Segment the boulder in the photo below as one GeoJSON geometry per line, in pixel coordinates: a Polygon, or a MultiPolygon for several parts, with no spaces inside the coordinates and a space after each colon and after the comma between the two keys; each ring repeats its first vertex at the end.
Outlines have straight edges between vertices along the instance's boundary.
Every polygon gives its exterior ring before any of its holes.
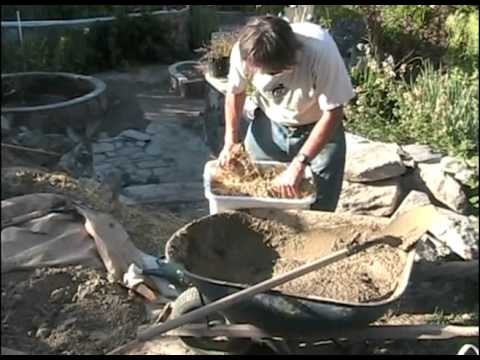
{"type": "Polygon", "coordinates": [[[420,163],[418,165],[420,177],[434,197],[439,201],[447,206],[451,209],[457,212],[462,213],[466,210],[468,202],[465,194],[460,183],[455,180],[454,177],[444,172],[443,167],[440,163],[436,164],[426,164],[420,163]]]}
{"type": "Polygon", "coordinates": [[[470,179],[477,175],[474,170],[471,169],[462,161],[449,156],[448,156],[441,159],[440,163],[443,168],[444,172],[451,175],[458,181],[463,184],[468,183],[470,179]]]}
{"type": "Polygon", "coordinates": [[[365,141],[360,137],[347,136],[347,152],[345,170],[345,176],[348,181],[353,182],[373,182],[397,177],[405,173],[406,169],[399,155],[400,151],[399,145],[376,142],[365,141]]]}
{"type": "Polygon", "coordinates": [[[418,191],[410,191],[403,201],[401,203],[399,207],[395,212],[394,217],[398,216],[414,208],[429,205],[431,204],[428,195],[423,192],[418,191]]]}
{"type": "Polygon", "coordinates": [[[454,253],[463,259],[466,260],[478,259],[479,231],[478,228],[478,220],[474,217],[467,217],[449,210],[443,209],[437,209],[439,214],[439,219],[432,226],[429,231],[435,238],[450,249],[454,253]]]}
{"type": "Polygon", "coordinates": [[[440,153],[434,152],[428,145],[414,144],[409,145],[405,145],[401,146],[401,148],[405,157],[410,160],[410,159],[414,161],[414,163],[437,163],[441,160],[442,156],[440,153]]]}
{"type": "Polygon", "coordinates": [[[425,234],[420,240],[417,246],[416,251],[415,261],[421,261],[436,262],[441,261],[449,257],[452,253],[451,249],[431,235],[425,234]]]}
{"type": "Polygon", "coordinates": [[[131,129],[123,131],[120,135],[120,137],[124,137],[132,139],[138,141],[146,141],[150,140],[150,135],[146,133],[138,131],[138,130],[131,129]]]}
{"type": "Polygon", "coordinates": [[[402,189],[400,183],[400,178],[395,178],[366,184],[344,181],[342,191],[336,211],[340,213],[344,212],[348,213],[357,214],[388,217],[392,215],[398,206],[399,202],[402,197],[402,189]]]}

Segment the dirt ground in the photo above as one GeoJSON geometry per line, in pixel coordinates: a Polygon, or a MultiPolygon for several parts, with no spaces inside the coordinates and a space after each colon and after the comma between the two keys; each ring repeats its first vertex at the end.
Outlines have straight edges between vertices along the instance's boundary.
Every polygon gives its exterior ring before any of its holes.
{"type": "MultiPolygon", "coordinates": [[[[35,272],[2,274],[2,346],[35,354],[100,354],[105,353],[133,338],[138,325],[143,324],[145,318],[144,305],[118,285],[110,284],[103,274],[85,269],[42,269],[35,272]]],[[[312,260],[312,253],[320,255],[334,247],[333,235],[325,231],[321,235],[327,245],[311,250],[303,245],[308,241],[317,244],[313,234],[305,233],[305,240],[281,247],[282,242],[298,230],[262,223],[250,228],[241,223],[236,227],[225,228],[219,233],[206,233],[204,237],[199,237],[191,250],[197,253],[191,266],[199,266],[202,257],[216,235],[224,239],[223,246],[213,247],[217,256],[231,269],[251,269],[249,274],[231,274],[232,281],[242,282],[246,275],[257,281],[259,260],[272,261],[267,270],[263,268],[260,278],[273,275],[276,270],[274,264],[281,254],[296,253],[302,262],[312,260]],[[248,257],[239,257],[234,254],[246,254],[245,249],[258,249],[258,252],[248,252],[248,257]],[[266,247],[258,243],[266,239],[273,245],[266,247]],[[270,231],[272,236],[264,237],[265,231],[270,231]],[[231,242],[235,239],[243,239],[243,242],[231,242]]],[[[143,114],[135,99],[136,93],[154,88],[167,79],[158,72],[158,78],[153,79],[149,72],[134,74],[129,73],[117,75],[108,80],[110,104],[109,117],[111,121],[104,123],[101,130],[113,136],[128,128],[144,128],[143,114]]],[[[205,204],[197,204],[181,204],[168,207],[179,216],[179,221],[170,217],[158,216],[167,207],[151,205],[146,210],[157,217],[139,222],[140,213],[130,214],[124,219],[119,219],[129,232],[142,235],[135,236],[131,239],[140,249],[155,255],[172,232],[188,222],[206,214],[205,204]]],[[[302,354],[455,354],[464,343],[478,344],[478,339],[454,339],[447,341],[401,341],[382,343],[331,345],[309,345],[296,350],[302,354]]],[[[130,353],[135,354],[194,354],[191,350],[184,348],[176,337],[153,341],[130,353]]],[[[2,148],[2,180],[4,176],[3,168],[9,166],[48,166],[52,160],[45,157],[38,159],[18,151],[5,152],[2,148]]],[[[404,314],[395,324],[428,323],[438,314],[404,314]]],[[[344,244],[356,235],[351,228],[342,229],[344,244]]],[[[264,349],[254,349],[252,353],[270,353],[264,349]]],[[[215,270],[204,267],[207,276],[215,270]]],[[[473,324],[479,324],[477,318],[473,324]]]]}
{"type": "Polygon", "coordinates": [[[98,271],[80,267],[38,269],[33,272],[19,272],[2,274],[2,335],[1,342],[2,346],[33,354],[103,354],[121,345],[128,340],[135,338],[137,327],[145,321],[145,309],[143,303],[137,298],[129,295],[128,291],[117,284],[110,283],[104,274],[98,271]]]}

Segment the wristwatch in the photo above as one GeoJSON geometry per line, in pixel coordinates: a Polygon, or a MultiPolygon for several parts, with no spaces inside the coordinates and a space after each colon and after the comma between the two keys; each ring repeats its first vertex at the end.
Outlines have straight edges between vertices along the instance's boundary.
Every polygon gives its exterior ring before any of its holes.
{"type": "Polygon", "coordinates": [[[300,153],[296,156],[296,157],[300,163],[302,163],[304,165],[311,165],[311,163],[308,156],[304,154],[300,153]]]}

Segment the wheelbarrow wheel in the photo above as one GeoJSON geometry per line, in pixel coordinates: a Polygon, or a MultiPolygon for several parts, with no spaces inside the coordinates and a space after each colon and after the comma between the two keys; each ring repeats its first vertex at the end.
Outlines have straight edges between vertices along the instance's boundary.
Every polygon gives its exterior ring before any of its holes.
{"type": "MultiPolygon", "coordinates": [[[[208,338],[181,337],[181,340],[188,346],[193,349],[202,353],[209,352],[218,352],[234,354],[245,354],[251,347],[253,345],[251,339],[233,338],[224,338],[220,339],[208,338]]],[[[205,305],[199,292],[196,287],[192,287],[183,292],[175,301],[172,308],[171,318],[177,318],[184,314],[197,309],[205,305]]],[[[230,322],[225,317],[217,313],[209,316],[202,323],[210,325],[228,324],[230,322]]]]}

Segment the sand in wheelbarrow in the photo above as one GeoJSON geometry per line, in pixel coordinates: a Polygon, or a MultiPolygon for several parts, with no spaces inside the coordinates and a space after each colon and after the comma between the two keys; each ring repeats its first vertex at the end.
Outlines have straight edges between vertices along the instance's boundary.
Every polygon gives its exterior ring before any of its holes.
{"type": "Polygon", "coordinates": [[[145,307],[139,299],[131,297],[126,289],[117,284],[110,283],[103,272],[87,268],[78,267],[38,269],[33,271],[2,274],[2,302],[1,306],[2,326],[1,346],[33,354],[104,354],[134,338],[135,338],[137,327],[145,321],[145,307]]]}
{"type": "MultiPolygon", "coordinates": [[[[314,228],[307,231],[297,229],[275,221],[256,218],[246,214],[232,213],[216,217],[204,223],[198,222],[196,227],[180,235],[187,238],[173,243],[169,252],[189,270],[194,273],[215,279],[242,284],[254,284],[289,271],[343,248],[354,240],[363,242],[372,237],[374,232],[380,229],[373,227],[357,229],[348,224],[327,229],[323,228],[314,228]],[[358,231],[361,230],[360,239],[358,231]]],[[[378,245],[348,258],[329,265],[319,270],[287,283],[276,289],[286,294],[298,296],[314,296],[357,303],[368,303],[388,298],[395,290],[406,263],[406,254],[403,250],[387,245],[378,245]]]]}

